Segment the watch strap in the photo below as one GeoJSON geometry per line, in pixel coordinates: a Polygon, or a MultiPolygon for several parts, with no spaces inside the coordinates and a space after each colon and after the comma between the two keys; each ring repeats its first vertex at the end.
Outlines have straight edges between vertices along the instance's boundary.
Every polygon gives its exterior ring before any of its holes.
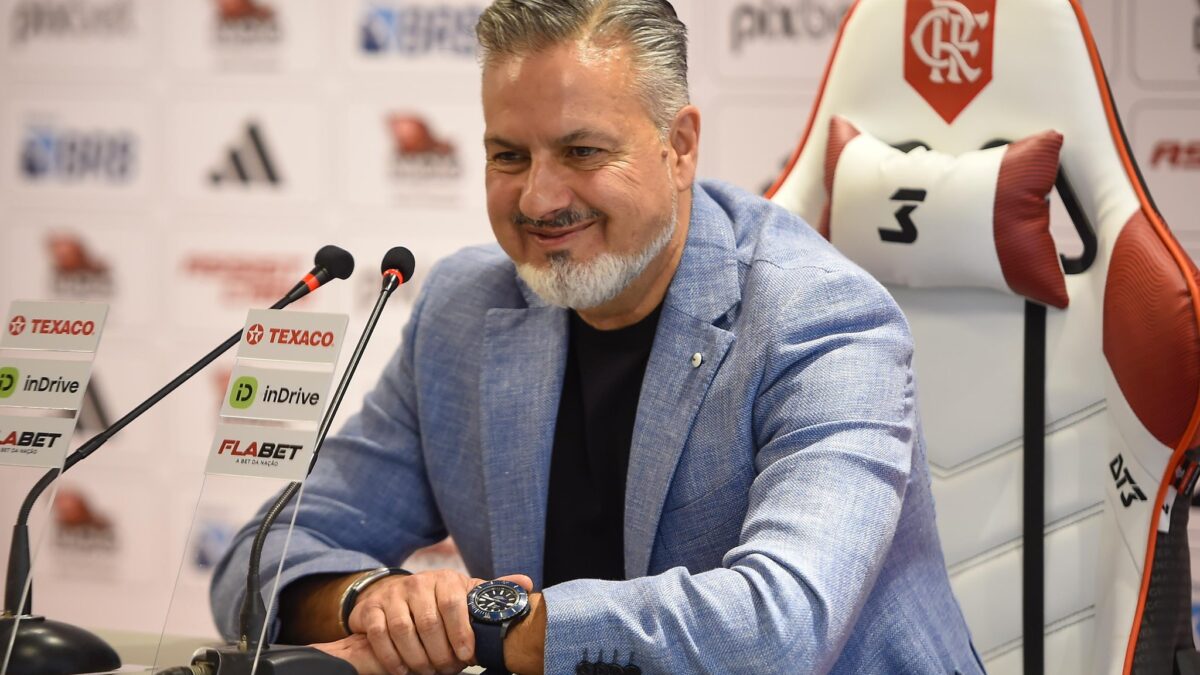
{"type": "Polygon", "coordinates": [[[411,575],[408,571],[398,567],[382,567],[372,570],[365,571],[348,586],[341,596],[339,607],[339,625],[348,636],[352,634],[349,628],[349,618],[356,604],[358,596],[369,586],[379,580],[389,576],[398,575],[411,575]]]}
{"type": "Polygon", "coordinates": [[[505,666],[503,648],[503,641],[507,628],[507,624],[490,624],[477,621],[472,621],[475,637],[475,654],[477,663],[487,669],[489,673],[509,673],[505,666]]]}

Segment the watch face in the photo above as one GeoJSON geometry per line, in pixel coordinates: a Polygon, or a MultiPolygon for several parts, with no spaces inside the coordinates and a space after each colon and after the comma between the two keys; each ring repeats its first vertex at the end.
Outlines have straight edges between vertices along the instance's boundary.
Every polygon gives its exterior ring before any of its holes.
{"type": "Polygon", "coordinates": [[[496,580],[485,582],[472,589],[468,595],[467,602],[469,613],[474,620],[489,623],[500,624],[522,615],[528,610],[528,595],[525,590],[514,582],[496,580]]]}

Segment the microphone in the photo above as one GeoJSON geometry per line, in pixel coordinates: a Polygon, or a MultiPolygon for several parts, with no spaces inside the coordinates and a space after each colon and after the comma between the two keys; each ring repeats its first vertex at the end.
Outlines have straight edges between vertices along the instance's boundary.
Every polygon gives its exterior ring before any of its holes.
{"type": "MultiPolygon", "coordinates": [[[[259,575],[262,553],[267,535],[280,514],[301,487],[301,482],[291,482],[267,511],[253,541],[248,568],[246,590],[239,618],[239,639],[237,644],[219,648],[202,648],[193,655],[191,666],[192,672],[237,675],[250,672],[264,632],[267,612],[262,598],[259,575]]],[[[311,473],[329,429],[387,301],[396,288],[411,279],[415,269],[415,258],[406,247],[394,247],[384,255],[381,265],[382,282],[380,294],[319,426],[308,470],[311,473]]],[[[355,669],[347,662],[307,646],[262,645],[258,668],[275,675],[305,675],[309,673],[322,673],[354,675],[355,669]]],[[[161,675],[171,671],[159,671],[161,675]]]]}
{"type": "MultiPolygon", "coordinates": [[[[0,654],[6,654],[11,643],[13,648],[6,668],[8,674],[67,675],[114,670],[122,666],[115,651],[101,639],[88,631],[63,623],[32,616],[32,582],[23,604],[21,598],[25,583],[31,571],[28,531],[28,520],[37,499],[59,475],[90,455],[122,429],[188,380],[239,341],[243,332],[239,330],[116,422],[86,442],[66,458],[62,469],[50,469],[31,489],[21,506],[11,540],[3,612],[0,616],[0,654]],[[14,637],[13,628],[19,618],[20,623],[14,637]]],[[[333,278],[345,279],[353,272],[354,262],[351,253],[336,246],[326,245],[315,254],[313,269],[270,309],[281,309],[312,292],[333,278]]]]}

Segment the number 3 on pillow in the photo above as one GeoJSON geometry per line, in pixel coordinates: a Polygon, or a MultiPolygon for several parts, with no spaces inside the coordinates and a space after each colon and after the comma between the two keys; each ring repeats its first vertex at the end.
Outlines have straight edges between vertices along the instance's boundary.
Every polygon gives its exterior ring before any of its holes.
{"type": "Polygon", "coordinates": [[[826,160],[825,188],[830,197],[819,229],[839,250],[886,284],[932,288],[957,287],[989,288],[1019,295],[1050,306],[1066,308],[1068,300],[1062,267],[1050,231],[1048,194],[1054,187],[1063,135],[1050,130],[1000,147],[952,156],[918,147],[907,154],[857,130],[846,118],[833,117],[831,123],[826,160]]]}

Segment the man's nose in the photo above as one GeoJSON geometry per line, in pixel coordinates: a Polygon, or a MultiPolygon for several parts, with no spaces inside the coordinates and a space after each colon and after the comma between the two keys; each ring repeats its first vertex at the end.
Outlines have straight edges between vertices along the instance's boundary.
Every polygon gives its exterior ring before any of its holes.
{"type": "Polygon", "coordinates": [[[531,219],[542,220],[551,220],[558,211],[569,208],[572,202],[572,193],[568,184],[565,168],[553,162],[534,159],[531,163],[518,205],[522,214],[531,219]]]}

